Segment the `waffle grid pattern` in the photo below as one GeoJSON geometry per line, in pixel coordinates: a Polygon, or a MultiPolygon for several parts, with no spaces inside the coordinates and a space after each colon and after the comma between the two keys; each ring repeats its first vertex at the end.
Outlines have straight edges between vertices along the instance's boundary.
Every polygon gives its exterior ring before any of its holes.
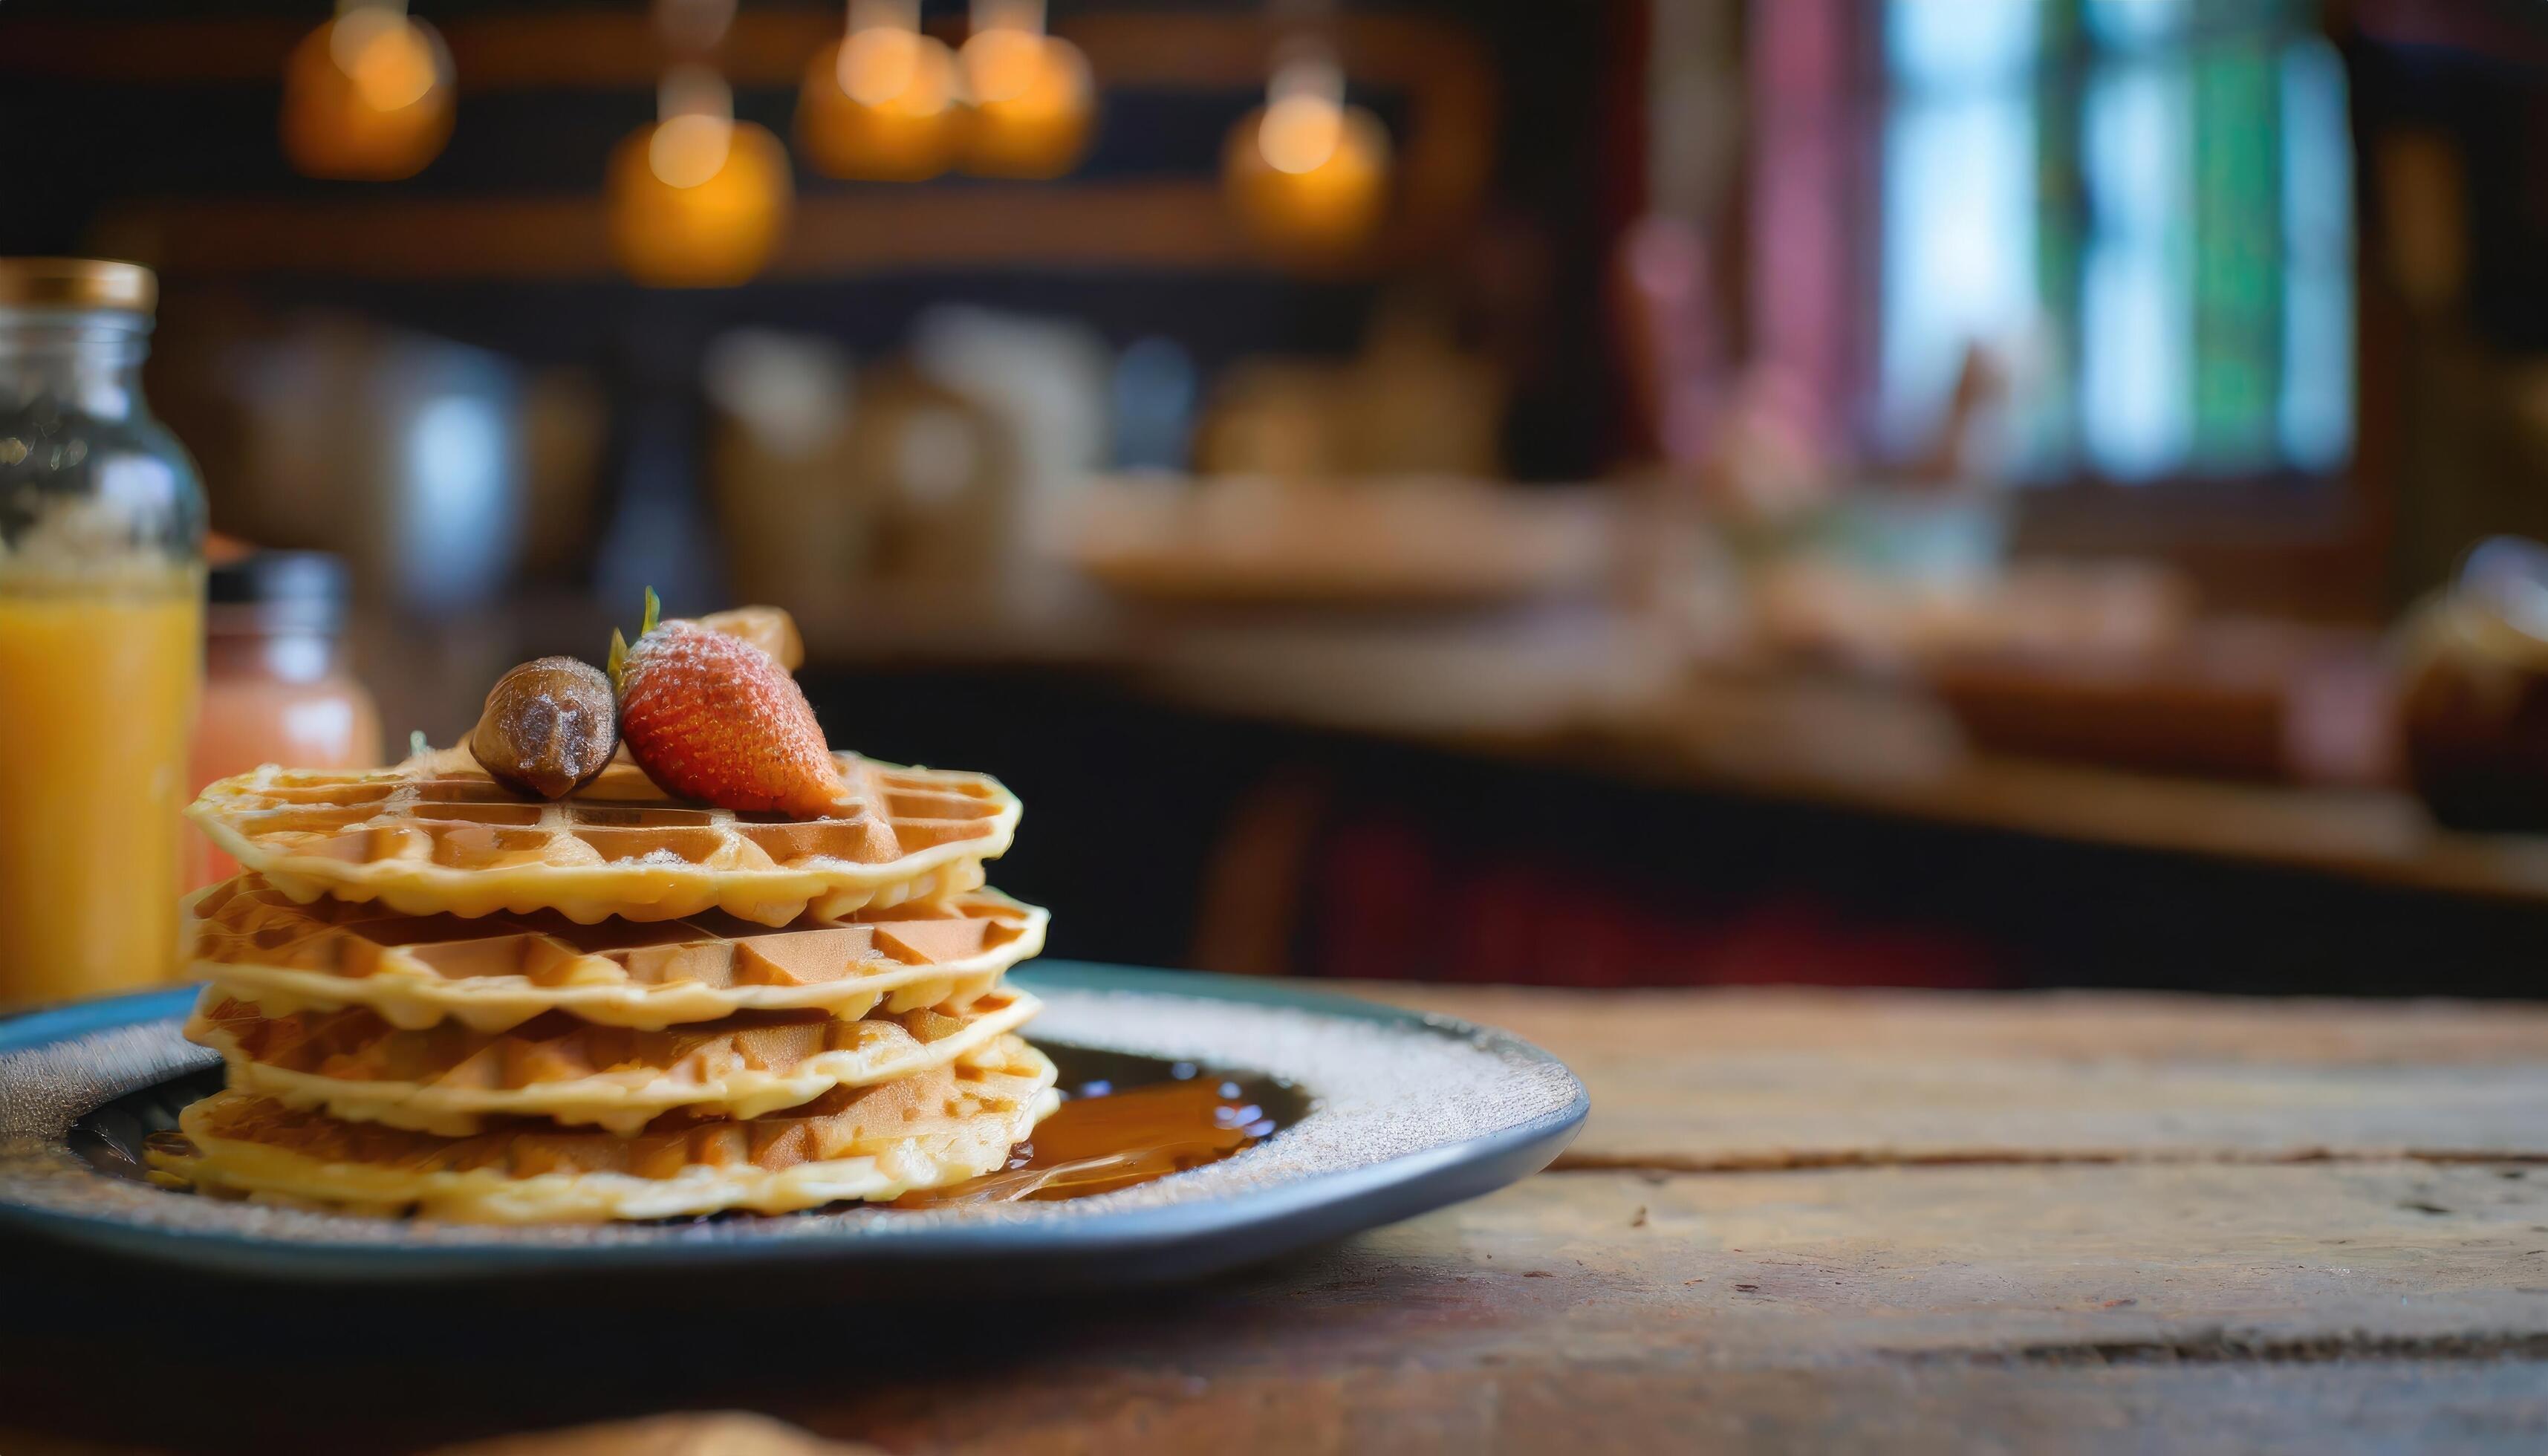
{"type": "Polygon", "coordinates": [[[852,1020],[880,1005],[890,1012],[968,1001],[1042,949],[1047,915],[986,889],[935,903],[906,904],[837,924],[811,920],[780,929],[709,915],[672,922],[584,926],[556,917],[407,917],[371,904],[325,900],[304,905],[250,875],[214,887],[190,901],[185,922],[192,973],[276,1016],[307,1010],[368,1009],[400,1029],[418,1030],[452,1018],[480,1032],[499,1032],[554,1010],[599,1024],[652,1030],[757,1011],[817,1010],[852,1020]]]}
{"type": "Polygon", "coordinates": [[[472,1138],[446,1138],[337,1119],[233,1088],[195,1103],[179,1119],[194,1151],[154,1156],[155,1164],[214,1194],[317,1205],[353,1212],[504,1223],[673,1218],[741,1209],[770,1215],[849,1200],[880,1200],[992,1172],[1058,1102],[1053,1064],[1019,1038],[1005,1037],[943,1067],[870,1087],[842,1089],[787,1113],[738,1121],[667,1115],[631,1137],[534,1123],[498,1125],[472,1138]]]}
{"type": "Polygon", "coordinates": [[[764,924],[782,925],[808,912],[828,918],[964,891],[982,884],[982,862],[1004,853],[1014,834],[1021,805],[996,779],[974,774],[902,768],[836,753],[846,807],[837,817],[803,821],[718,809],[669,798],[624,757],[568,800],[535,803],[504,790],[456,748],[432,753],[389,771],[347,774],[263,768],[211,785],[189,812],[218,846],[295,899],[380,900],[410,915],[556,912],[581,923],[674,919],[715,909],[764,924]]]}
{"type": "Polygon", "coordinates": [[[334,774],[265,769],[212,785],[189,813],[245,870],[188,901],[185,930],[192,972],[210,981],[185,1034],[224,1055],[228,1088],[184,1111],[179,1141],[150,1153],[155,1166],[209,1194],[360,1213],[514,1223],[671,1218],[740,1210],[775,1214],[943,1186],[996,1170],[1057,1101],[1053,1065],[1013,1033],[1040,1009],[1032,996],[999,985],[1008,968],[1042,950],[1046,915],[982,887],[982,863],[1008,848],[1021,806],[995,779],[836,756],[844,791],[837,816],[798,822],[673,801],[623,758],[568,800],[538,803],[499,787],[458,749],[376,773],[334,774]]]}
{"type": "Polygon", "coordinates": [[[266,1016],[251,1004],[208,996],[185,1028],[189,1039],[224,1054],[229,1087],[351,1121],[453,1137],[477,1136],[492,1119],[534,1117],[630,1136],[667,1111],[745,1120],[806,1103],[837,1087],[871,1085],[924,1072],[977,1049],[1030,1020],[1041,1004],[1023,991],[1000,989],[960,1007],[927,1008],[844,1020],[819,1013],[749,1014],[715,1023],[651,1032],[596,1026],[556,1012],[492,1036],[447,1023],[427,1031],[403,1031],[362,1010],[266,1016]]]}

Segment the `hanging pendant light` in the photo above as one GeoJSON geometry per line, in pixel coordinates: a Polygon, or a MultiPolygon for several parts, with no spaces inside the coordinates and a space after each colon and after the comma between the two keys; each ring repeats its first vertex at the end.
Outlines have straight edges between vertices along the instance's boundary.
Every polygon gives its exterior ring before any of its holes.
{"type": "Polygon", "coordinates": [[[443,147],[453,125],[452,63],[445,43],[431,27],[408,15],[406,0],[339,0],[335,17],[303,39],[291,53],[285,71],[279,133],[285,153],[296,169],[315,178],[394,181],[419,172],[443,147]]]}
{"type": "Polygon", "coordinates": [[[621,267],[643,284],[673,287],[713,287],[737,285],[761,271],[776,248],[792,204],[792,184],[785,148],[766,128],[734,121],[731,89],[714,68],[685,62],[669,68],[659,89],[659,120],[624,138],[610,159],[607,179],[610,240],[621,267]]]}
{"type": "Polygon", "coordinates": [[[1391,158],[1388,132],[1367,108],[1345,104],[1343,71],[1325,46],[1305,43],[1290,47],[1277,63],[1269,83],[1267,104],[1243,117],[1230,134],[1224,151],[1225,194],[1245,230],[1268,252],[1284,260],[1313,265],[1349,261],[1374,234],[1385,211],[1391,158]]]}
{"type": "Polygon", "coordinates": [[[848,28],[842,40],[822,48],[809,61],[801,86],[795,126],[797,140],[811,165],[828,174],[849,179],[918,181],[944,173],[954,161],[962,122],[956,58],[945,44],[918,30],[918,0],[850,0],[848,28]]]}
{"type": "Polygon", "coordinates": [[[963,136],[963,168],[977,175],[1045,180],[1068,173],[1084,158],[1095,128],[1095,91],[1088,61],[1077,46],[1045,31],[1045,0],[973,0],[970,34],[958,54],[965,94],[971,108],[963,136]]]}

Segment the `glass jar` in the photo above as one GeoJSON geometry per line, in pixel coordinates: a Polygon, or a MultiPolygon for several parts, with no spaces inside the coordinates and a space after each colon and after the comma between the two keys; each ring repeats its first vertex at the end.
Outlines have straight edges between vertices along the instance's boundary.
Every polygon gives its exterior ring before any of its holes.
{"type": "MultiPolygon", "coordinates": [[[[194,741],[192,787],[197,791],[213,780],[273,764],[310,769],[375,768],[383,759],[379,713],[373,697],[344,666],[341,635],[348,589],[348,571],[340,558],[323,553],[264,551],[215,565],[208,576],[207,679],[194,741]]],[[[199,887],[238,872],[235,863],[207,844],[198,844],[192,882],[199,887]]]]}
{"type": "Polygon", "coordinates": [[[2469,831],[2548,833],[2548,547],[2521,538],[2496,537],[2473,548],[2454,581],[2412,611],[2401,630],[2399,721],[2409,777],[2439,824],[2469,831]]]}
{"type": "Polygon", "coordinates": [[[139,376],[156,300],[156,278],[139,265],[72,259],[0,259],[0,1009],[157,983],[174,971],[191,737],[201,675],[204,504],[196,466],[144,405],[139,376]]]}

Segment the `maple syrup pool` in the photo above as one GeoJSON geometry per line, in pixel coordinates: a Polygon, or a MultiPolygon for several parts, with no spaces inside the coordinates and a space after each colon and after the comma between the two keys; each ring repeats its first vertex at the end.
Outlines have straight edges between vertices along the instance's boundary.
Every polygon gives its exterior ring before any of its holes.
{"type": "MultiPolygon", "coordinates": [[[[1297,1086],[1266,1075],[1120,1052],[1038,1044],[1056,1065],[1065,1102],[1011,1152],[1006,1168],[961,1184],[907,1195],[887,1206],[844,1205],[889,1215],[892,1210],[980,1203],[1073,1199],[1130,1187],[1235,1155],[1307,1115],[1312,1099],[1297,1086]]],[[[218,1064],[155,1084],[107,1103],[79,1119],[68,1132],[69,1147],[104,1172],[140,1181],[163,1182],[148,1166],[144,1150],[156,1140],[177,1139],[177,1113],[194,1101],[222,1089],[224,1073],[218,1064]]],[[[781,1216],[731,1213],[706,1216],[707,1221],[781,1216]]]]}

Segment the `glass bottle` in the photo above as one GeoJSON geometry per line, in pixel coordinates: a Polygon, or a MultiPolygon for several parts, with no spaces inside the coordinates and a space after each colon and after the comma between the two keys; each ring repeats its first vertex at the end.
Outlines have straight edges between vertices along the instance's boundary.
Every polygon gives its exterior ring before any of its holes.
{"type": "Polygon", "coordinates": [[[201,677],[204,502],[195,464],[146,409],[139,378],[156,301],[156,277],[136,264],[74,259],[0,259],[0,1010],[154,983],[173,975],[192,731],[201,677]]]}

